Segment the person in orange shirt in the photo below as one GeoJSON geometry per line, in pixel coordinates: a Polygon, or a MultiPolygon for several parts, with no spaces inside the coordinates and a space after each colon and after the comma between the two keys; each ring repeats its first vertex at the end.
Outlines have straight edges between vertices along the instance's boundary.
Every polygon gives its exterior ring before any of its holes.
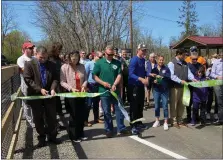
{"type": "MultiPolygon", "coordinates": [[[[199,56],[197,62],[198,62],[204,66],[206,70],[206,62],[205,58],[204,58],[201,56],[199,56]]],[[[190,49],[190,53],[193,52],[198,52],[198,50],[196,46],[192,46],[190,49]]],[[[187,63],[191,63],[191,59],[190,56],[187,56],[185,59],[185,60],[187,63]]]]}

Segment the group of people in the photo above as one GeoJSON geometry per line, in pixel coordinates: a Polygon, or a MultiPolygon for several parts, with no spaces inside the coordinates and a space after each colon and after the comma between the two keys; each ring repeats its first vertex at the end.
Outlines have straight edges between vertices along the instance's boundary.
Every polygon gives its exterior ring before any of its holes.
{"type": "MultiPolygon", "coordinates": [[[[117,101],[109,91],[115,91],[122,101],[130,103],[130,108],[129,113],[131,122],[143,117],[145,94],[149,103],[150,93],[152,90],[155,104],[155,120],[153,127],[160,127],[160,107],[163,107],[164,117],[164,130],[168,130],[168,123],[175,127],[179,128],[186,125],[183,119],[184,107],[182,102],[183,92],[183,85],[187,82],[192,81],[196,82],[208,79],[222,79],[222,53],[218,55],[218,59],[213,60],[213,66],[208,68],[198,62],[198,53],[195,46],[191,48],[189,58],[191,62],[185,62],[187,51],[184,49],[177,49],[175,58],[165,66],[165,60],[163,56],[156,56],[153,52],[149,56],[149,60],[144,59],[148,50],[145,44],[138,44],[136,56],[131,58],[127,56],[127,52],[124,48],[119,56],[118,49],[110,45],[105,48],[104,52],[98,51],[90,55],[91,59],[87,59],[85,51],[73,51],[64,55],[60,54],[63,46],[59,43],[53,43],[52,47],[48,50],[42,46],[35,47],[31,42],[25,42],[22,47],[23,55],[17,60],[21,73],[21,86],[24,96],[45,95],[54,95],[60,92],[78,92],[103,93],[100,97],[86,98],[81,97],[69,98],[65,98],[65,108],[70,114],[68,131],[70,139],[76,142],[80,142],[87,139],[84,133],[84,126],[93,126],[88,120],[91,108],[93,108],[94,119],[94,123],[104,123],[105,133],[108,138],[113,137],[114,135],[112,114],[115,114],[117,125],[117,135],[127,135],[131,134],[136,135],[149,127],[140,121],[130,124],[131,130],[130,132],[124,124],[124,116],[119,107],[117,101]],[[99,112],[103,113],[104,119],[100,119],[99,112]],[[170,102],[170,117],[168,107],[168,99],[170,102]]],[[[56,138],[58,131],[58,121],[56,117],[57,114],[62,115],[62,106],[60,97],[53,97],[55,98],[23,101],[24,112],[27,122],[31,127],[35,127],[38,134],[39,147],[46,146],[46,136],[48,141],[57,144],[61,142],[56,138]]],[[[187,117],[188,123],[195,125],[199,120],[203,126],[209,117],[214,94],[216,95],[215,114],[216,123],[222,124],[223,120],[222,90],[222,86],[217,86],[213,88],[198,88],[190,87],[191,93],[191,106],[187,106],[187,117]],[[201,112],[199,117],[199,107],[201,112]]]]}

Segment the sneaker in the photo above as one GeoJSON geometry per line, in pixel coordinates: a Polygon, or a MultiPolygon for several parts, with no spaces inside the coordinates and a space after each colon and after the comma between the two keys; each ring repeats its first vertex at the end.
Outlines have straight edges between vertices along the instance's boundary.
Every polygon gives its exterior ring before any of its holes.
{"type": "Polygon", "coordinates": [[[139,130],[135,127],[133,127],[131,131],[132,133],[132,135],[136,135],[140,134],[139,130]]]}
{"type": "Polygon", "coordinates": [[[164,125],[164,129],[165,131],[169,129],[168,127],[168,123],[164,123],[163,127],[164,125]]]}
{"type": "Polygon", "coordinates": [[[210,113],[207,113],[206,115],[206,119],[209,120],[210,120],[210,113]]]}
{"type": "Polygon", "coordinates": [[[84,137],[86,136],[82,137],[81,138],[82,142],[83,141],[88,139],[88,137],[84,137]]]}
{"type": "Polygon", "coordinates": [[[195,126],[197,124],[193,121],[191,121],[190,125],[193,126],[195,126]]]}
{"type": "Polygon", "coordinates": [[[79,143],[83,140],[80,139],[75,139],[77,140],[73,140],[74,142],[79,143]]]}
{"type": "Polygon", "coordinates": [[[155,121],[153,125],[153,128],[159,127],[160,126],[160,122],[159,121],[155,121]]]}
{"type": "Polygon", "coordinates": [[[214,120],[217,121],[219,119],[218,114],[214,114],[214,120]]]}
{"type": "Polygon", "coordinates": [[[116,134],[118,135],[116,136],[127,136],[131,134],[131,132],[125,129],[123,130],[122,130],[116,134]]]}

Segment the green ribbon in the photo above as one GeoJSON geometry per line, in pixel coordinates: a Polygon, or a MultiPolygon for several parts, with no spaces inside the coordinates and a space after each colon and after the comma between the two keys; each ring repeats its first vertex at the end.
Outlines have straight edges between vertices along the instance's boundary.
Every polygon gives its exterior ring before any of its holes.
{"type": "Polygon", "coordinates": [[[146,119],[142,118],[138,119],[131,122],[128,113],[124,108],[122,101],[115,92],[107,90],[108,91],[106,91],[102,93],[96,93],[80,92],[64,93],[58,93],[54,96],[49,95],[45,96],[30,96],[18,97],[19,92],[15,93],[12,95],[11,96],[11,101],[15,101],[17,99],[26,100],[30,100],[47,99],[52,98],[57,96],[66,98],[87,97],[96,97],[105,94],[106,92],[110,92],[118,102],[118,106],[123,114],[125,118],[128,122],[132,123],[132,124],[139,121],[143,121],[146,119]]]}
{"type": "Polygon", "coordinates": [[[188,85],[190,85],[197,88],[210,87],[221,85],[223,85],[223,81],[221,80],[205,80],[207,81],[194,82],[190,82],[185,84],[183,90],[183,103],[185,106],[189,106],[191,96],[190,98],[190,91],[188,87],[188,85]]]}

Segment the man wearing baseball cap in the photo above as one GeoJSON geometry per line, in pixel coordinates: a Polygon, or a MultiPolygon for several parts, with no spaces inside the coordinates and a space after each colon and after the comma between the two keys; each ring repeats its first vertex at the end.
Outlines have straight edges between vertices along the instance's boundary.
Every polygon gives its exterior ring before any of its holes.
{"type": "MultiPolygon", "coordinates": [[[[137,51],[137,55],[131,58],[133,59],[130,60],[129,69],[128,84],[130,103],[130,117],[131,121],[135,121],[134,120],[144,117],[143,116],[144,99],[145,95],[144,86],[148,84],[148,79],[146,76],[145,65],[145,61],[144,57],[147,51],[147,48],[145,44],[139,44],[138,47],[137,51]]],[[[141,129],[145,129],[149,128],[140,121],[133,124],[131,124],[132,130],[132,134],[135,135],[139,134],[141,129]]]]}
{"type": "MultiPolygon", "coordinates": [[[[33,50],[35,46],[34,44],[33,44],[29,41],[25,42],[24,43],[22,46],[22,51],[23,55],[18,58],[17,61],[17,65],[19,66],[21,81],[21,90],[25,97],[26,95],[27,97],[27,85],[25,83],[23,75],[24,68],[25,62],[30,61],[32,60],[33,50]]],[[[34,128],[35,126],[34,122],[33,121],[33,116],[31,108],[28,106],[25,100],[23,100],[22,103],[24,113],[24,117],[25,117],[27,121],[28,127],[30,127],[34,128]]]]}
{"type": "MultiPolygon", "coordinates": [[[[201,57],[203,56],[198,56],[197,62],[201,64],[206,68],[206,62],[205,58],[201,57]]],[[[190,49],[190,54],[195,52],[198,53],[198,50],[196,46],[192,46],[190,49]]],[[[185,60],[187,63],[191,63],[192,61],[189,55],[185,60]]]]}

